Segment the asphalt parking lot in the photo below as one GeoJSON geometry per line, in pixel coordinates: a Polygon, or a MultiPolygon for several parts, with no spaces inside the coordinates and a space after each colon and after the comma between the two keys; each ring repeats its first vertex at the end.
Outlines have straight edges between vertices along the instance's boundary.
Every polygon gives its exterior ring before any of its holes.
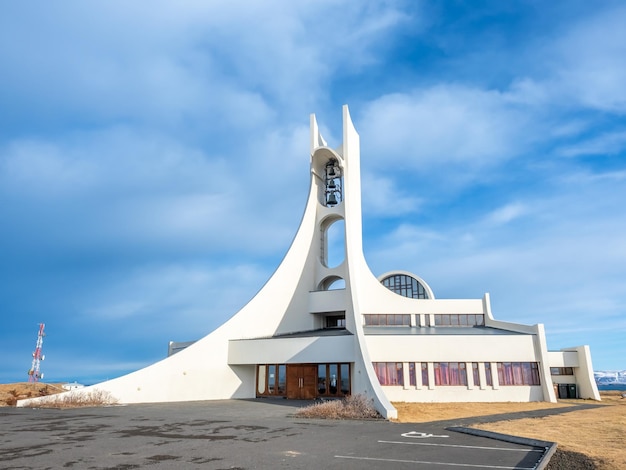
{"type": "Polygon", "coordinates": [[[401,424],[384,421],[345,421],[300,419],[293,416],[296,407],[303,403],[284,400],[229,400],[187,403],[136,405],[66,410],[0,408],[0,469],[130,469],[139,468],[162,469],[255,469],[278,468],[316,469],[323,468],[360,469],[394,468],[429,469],[534,469],[546,450],[542,446],[524,445],[456,432],[445,428],[450,423],[401,424]]]}

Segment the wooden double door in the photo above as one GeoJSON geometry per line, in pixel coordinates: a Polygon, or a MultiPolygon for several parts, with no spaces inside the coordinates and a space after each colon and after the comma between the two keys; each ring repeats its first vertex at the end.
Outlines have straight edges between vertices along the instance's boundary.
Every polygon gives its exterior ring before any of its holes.
{"type": "Polygon", "coordinates": [[[315,364],[287,364],[286,374],[287,378],[286,390],[287,398],[292,399],[315,399],[318,394],[317,386],[318,372],[318,366],[315,364]]]}
{"type": "Polygon", "coordinates": [[[309,363],[287,364],[257,364],[256,395],[260,397],[264,396],[283,397],[293,399],[314,399],[318,397],[343,397],[351,394],[350,363],[309,363]]]}

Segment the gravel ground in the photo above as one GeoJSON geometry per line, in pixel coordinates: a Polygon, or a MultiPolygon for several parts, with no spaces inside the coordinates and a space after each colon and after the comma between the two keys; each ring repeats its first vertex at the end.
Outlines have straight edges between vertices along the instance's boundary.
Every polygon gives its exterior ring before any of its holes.
{"type": "Polygon", "coordinates": [[[558,450],[557,450],[550,460],[546,470],[595,470],[600,468],[597,463],[589,457],[583,454],[575,452],[558,450]]]}

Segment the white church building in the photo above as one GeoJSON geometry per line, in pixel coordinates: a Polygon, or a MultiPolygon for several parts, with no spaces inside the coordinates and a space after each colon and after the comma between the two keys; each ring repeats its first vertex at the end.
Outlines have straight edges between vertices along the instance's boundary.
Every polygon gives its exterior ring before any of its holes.
{"type": "Polygon", "coordinates": [[[122,403],[139,403],[266,397],[297,399],[331,398],[360,393],[372,399],[379,412],[386,418],[398,417],[392,402],[495,402],[556,401],[557,397],[600,399],[594,379],[589,348],[585,345],[549,352],[543,325],[524,325],[496,320],[491,311],[489,294],[477,299],[439,299],[425,280],[410,272],[396,271],[374,276],[367,266],[362,247],[361,187],[359,138],[345,105],[343,109],[343,144],[331,149],[321,135],[314,114],[310,122],[310,189],[300,226],[282,263],[254,298],[219,328],[192,344],[170,344],[170,356],[139,371],[80,390],[101,389],[109,392],[122,403]],[[329,262],[329,231],[339,226],[345,254],[339,264],[329,262]]]}

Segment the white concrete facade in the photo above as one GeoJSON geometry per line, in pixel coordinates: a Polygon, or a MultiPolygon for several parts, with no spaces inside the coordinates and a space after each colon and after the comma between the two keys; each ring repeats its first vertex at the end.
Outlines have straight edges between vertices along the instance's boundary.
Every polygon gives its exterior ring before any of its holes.
{"type": "Polygon", "coordinates": [[[390,401],[435,402],[556,401],[555,383],[574,384],[580,398],[600,399],[593,377],[589,348],[584,346],[548,353],[543,325],[526,326],[494,320],[488,293],[481,299],[437,299],[425,281],[408,272],[387,273],[377,278],[369,271],[362,249],[360,160],[359,137],[352,123],[347,106],[343,107],[343,144],[336,149],[329,148],[319,132],[315,116],[311,116],[310,163],[310,189],[301,224],[282,263],[256,296],[227,322],[203,338],[159,362],[128,375],[88,387],[108,391],[122,403],[164,402],[272,396],[294,396],[362,394],[370,398],[384,417],[393,418],[398,415],[390,401]],[[343,222],[344,259],[336,267],[328,264],[328,229],[337,222],[343,222]],[[382,284],[392,279],[407,281],[420,293],[413,299],[382,284]],[[392,371],[393,381],[382,377],[382,369],[392,371]],[[342,289],[331,289],[335,280],[346,284],[342,289]],[[551,374],[551,368],[560,368],[557,381],[551,374]],[[335,373],[341,378],[341,387],[337,386],[335,373]]]}

